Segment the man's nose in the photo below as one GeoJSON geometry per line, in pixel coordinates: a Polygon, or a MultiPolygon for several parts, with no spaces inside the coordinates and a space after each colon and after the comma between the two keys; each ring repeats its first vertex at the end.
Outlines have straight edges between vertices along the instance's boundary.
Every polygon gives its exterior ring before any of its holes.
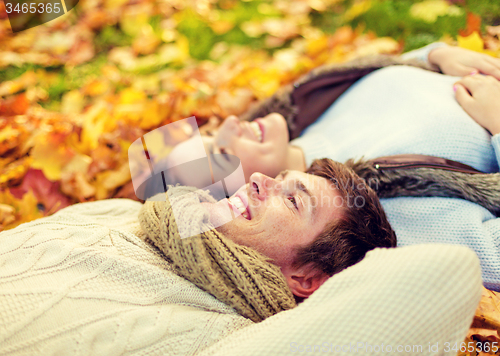
{"type": "Polygon", "coordinates": [[[253,173],[249,179],[249,183],[251,191],[259,200],[265,200],[279,189],[279,182],[272,178],[261,173],[253,173]]]}

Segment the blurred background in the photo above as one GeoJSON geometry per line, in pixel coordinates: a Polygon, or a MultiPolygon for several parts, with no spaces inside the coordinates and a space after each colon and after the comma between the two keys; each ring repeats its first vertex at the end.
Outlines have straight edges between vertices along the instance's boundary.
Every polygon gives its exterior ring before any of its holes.
{"type": "MultiPolygon", "coordinates": [[[[272,95],[279,87],[292,81],[313,68],[326,63],[338,63],[364,55],[383,53],[398,54],[438,40],[500,57],[500,2],[496,0],[265,0],[82,0],[68,13],[49,22],[14,34],[7,16],[5,4],[0,0],[0,230],[13,228],[21,223],[48,215],[74,203],[118,197],[136,198],[131,183],[127,152],[130,144],[145,133],[168,123],[194,115],[203,129],[231,114],[240,115],[255,101],[272,95]]],[[[186,133],[181,129],[173,135],[181,142],[186,133]]]]}

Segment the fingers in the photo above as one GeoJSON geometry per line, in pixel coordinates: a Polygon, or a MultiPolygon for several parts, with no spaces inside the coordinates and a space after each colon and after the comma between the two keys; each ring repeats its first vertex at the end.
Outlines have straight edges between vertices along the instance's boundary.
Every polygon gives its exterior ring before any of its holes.
{"type": "Polygon", "coordinates": [[[454,86],[455,94],[456,99],[461,106],[467,111],[467,109],[472,104],[474,100],[473,98],[467,89],[462,84],[457,82],[454,86]]]}
{"type": "Polygon", "coordinates": [[[469,75],[473,75],[478,73],[478,69],[468,66],[460,64],[457,64],[455,67],[454,74],[452,75],[464,77],[469,75]]]}
{"type": "Polygon", "coordinates": [[[497,59],[490,56],[487,56],[484,61],[482,61],[478,62],[477,69],[479,69],[481,73],[492,76],[498,80],[500,80],[500,60],[497,59]]]}
{"type": "Polygon", "coordinates": [[[475,91],[480,88],[483,82],[484,78],[482,75],[467,75],[457,82],[455,83],[462,85],[467,91],[471,93],[471,96],[473,96],[475,91]]]}

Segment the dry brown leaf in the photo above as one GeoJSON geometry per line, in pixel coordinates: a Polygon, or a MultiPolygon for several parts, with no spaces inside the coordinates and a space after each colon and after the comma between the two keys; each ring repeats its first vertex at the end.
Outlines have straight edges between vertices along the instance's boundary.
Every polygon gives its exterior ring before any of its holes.
{"type": "Polygon", "coordinates": [[[15,209],[13,206],[5,204],[0,204],[0,226],[4,226],[10,224],[16,220],[15,213],[15,209]]]}
{"type": "Polygon", "coordinates": [[[500,297],[499,293],[487,289],[483,287],[482,296],[478,307],[476,311],[473,323],[473,327],[480,327],[489,329],[500,330],[500,297]]]}

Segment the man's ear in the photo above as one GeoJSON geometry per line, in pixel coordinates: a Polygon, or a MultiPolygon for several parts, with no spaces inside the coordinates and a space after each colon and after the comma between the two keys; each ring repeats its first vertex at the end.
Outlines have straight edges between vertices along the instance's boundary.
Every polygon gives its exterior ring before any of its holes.
{"type": "Polygon", "coordinates": [[[285,276],[289,286],[293,294],[297,297],[303,298],[307,298],[321,286],[330,276],[323,272],[316,269],[305,266],[297,268],[285,268],[281,270],[285,276]]]}

